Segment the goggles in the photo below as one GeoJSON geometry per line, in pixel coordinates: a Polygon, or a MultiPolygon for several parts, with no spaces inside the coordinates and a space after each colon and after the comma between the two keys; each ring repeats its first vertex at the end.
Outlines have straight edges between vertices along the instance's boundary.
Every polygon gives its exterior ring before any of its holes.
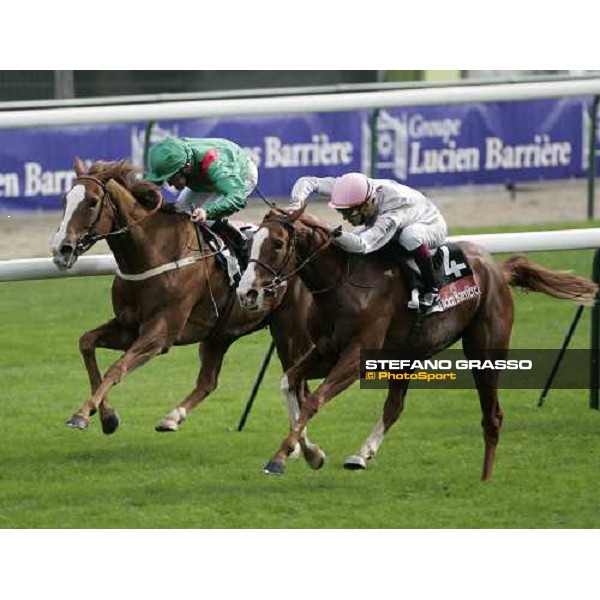
{"type": "Polygon", "coordinates": [[[351,218],[359,216],[361,213],[361,206],[349,208],[336,208],[335,210],[344,218],[351,218]]]}

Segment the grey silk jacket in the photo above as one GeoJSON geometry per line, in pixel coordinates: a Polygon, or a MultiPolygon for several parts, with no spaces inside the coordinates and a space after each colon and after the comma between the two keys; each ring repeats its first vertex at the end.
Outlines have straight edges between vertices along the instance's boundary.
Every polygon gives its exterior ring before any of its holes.
{"type": "MultiPolygon", "coordinates": [[[[333,241],[348,252],[366,254],[376,251],[400,234],[402,229],[417,223],[445,228],[445,222],[440,212],[432,202],[419,191],[391,180],[377,179],[374,182],[377,189],[375,200],[376,212],[373,218],[367,223],[356,228],[351,232],[344,232],[333,241]]],[[[292,189],[290,206],[296,208],[312,194],[317,194],[330,198],[335,181],[334,177],[319,178],[307,176],[297,180],[292,189]]]]}

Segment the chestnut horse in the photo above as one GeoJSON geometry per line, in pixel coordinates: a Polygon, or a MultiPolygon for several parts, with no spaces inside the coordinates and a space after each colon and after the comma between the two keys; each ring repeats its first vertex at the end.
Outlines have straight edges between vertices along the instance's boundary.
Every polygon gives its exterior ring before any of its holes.
{"type": "MultiPolygon", "coordinates": [[[[551,271],[520,256],[509,257],[500,267],[483,247],[464,242],[460,244],[470,265],[481,294],[446,311],[425,316],[407,308],[407,292],[399,267],[390,265],[381,253],[360,257],[350,255],[333,245],[330,230],[311,215],[303,215],[303,208],[286,215],[272,210],[266,215],[256,236],[250,264],[237,291],[245,307],[259,309],[266,293],[297,272],[313,294],[322,330],[308,324],[314,346],[284,374],[282,388],[287,395],[300,398],[301,411],[299,417],[276,453],[264,469],[266,473],[279,474],[284,472],[286,460],[308,422],[328,401],[347,388],[360,377],[360,349],[409,349],[417,356],[431,357],[461,339],[466,358],[476,360],[506,358],[513,321],[513,303],[509,285],[587,304],[594,303],[597,285],[585,278],[551,271]],[[314,392],[304,397],[304,380],[318,370],[325,379],[314,392]],[[322,319],[328,328],[323,331],[322,319]]],[[[498,371],[486,369],[472,371],[480,400],[485,447],[482,480],[490,479],[503,416],[498,399],[498,371]]],[[[386,434],[402,412],[409,380],[402,380],[389,385],[381,419],[358,452],[346,460],[345,468],[363,470],[379,448],[386,434]]]]}
{"type": "MultiPolygon", "coordinates": [[[[86,429],[92,415],[99,411],[104,433],[111,435],[119,426],[119,418],[106,399],[108,391],[127,374],[155,356],[167,352],[173,345],[200,343],[201,368],[195,389],[156,426],[157,431],[175,431],[190,412],[215,389],[225,353],[231,344],[241,337],[269,324],[284,371],[309,349],[310,341],[303,325],[312,302],[310,294],[298,277],[269,294],[261,311],[248,311],[242,307],[203,235],[199,236],[189,218],[163,205],[159,190],[152,183],[137,180],[138,169],[125,161],[110,163],[100,161],[93,163],[88,172],[80,159],[75,162],[76,179],[65,197],[64,217],[52,242],[54,261],[61,270],[71,268],[79,256],[100,239],[106,239],[119,268],[111,289],[115,318],[81,336],[80,349],[89,377],[92,395],[67,422],[71,427],[86,429]],[[103,378],[100,374],[95,352],[98,347],[124,351],[122,357],[109,367],[103,378]]],[[[325,456],[304,434],[299,441],[305,457],[313,468],[320,468],[325,456]]],[[[291,420],[298,414],[298,406],[288,405],[291,420]]]]}

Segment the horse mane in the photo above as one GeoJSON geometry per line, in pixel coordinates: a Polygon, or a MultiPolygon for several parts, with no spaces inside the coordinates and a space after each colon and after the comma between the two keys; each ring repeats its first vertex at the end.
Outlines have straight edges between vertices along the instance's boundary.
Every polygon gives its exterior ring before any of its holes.
{"type": "Polygon", "coordinates": [[[303,213],[298,220],[305,225],[315,228],[320,229],[326,229],[329,233],[329,229],[326,224],[321,221],[315,216],[307,213],[303,213]]]}
{"type": "Polygon", "coordinates": [[[100,161],[95,161],[91,166],[88,173],[96,177],[106,184],[112,178],[128,190],[143,207],[149,210],[156,207],[157,203],[162,202],[162,195],[158,187],[150,181],[139,179],[138,175],[142,173],[143,169],[134,165],[126,160],[114,161],[116,162],[100,161]]]}
{"type": "Polygon", "coordinates": [[[329,235],[330,235],[329,227],[315,216],[305,212],[299,212],[288,209],[284,209],[274,206],[271,209],[265,218],[267,219],[275,217],[276,220],[281,220],[286,221],[292,224],[297,221],[310,229],[317,229],[329,235]]]}

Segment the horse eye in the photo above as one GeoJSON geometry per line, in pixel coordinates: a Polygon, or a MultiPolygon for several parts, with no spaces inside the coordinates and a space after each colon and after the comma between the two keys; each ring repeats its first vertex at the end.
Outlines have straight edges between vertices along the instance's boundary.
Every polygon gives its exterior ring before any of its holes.
{"type": "Polygon", "coordinates": [[[283,249],[284,244],[283,240],[279,239],[275,239],[273,242],[273,243],[275,250],[279,250],[283,249]]]}

